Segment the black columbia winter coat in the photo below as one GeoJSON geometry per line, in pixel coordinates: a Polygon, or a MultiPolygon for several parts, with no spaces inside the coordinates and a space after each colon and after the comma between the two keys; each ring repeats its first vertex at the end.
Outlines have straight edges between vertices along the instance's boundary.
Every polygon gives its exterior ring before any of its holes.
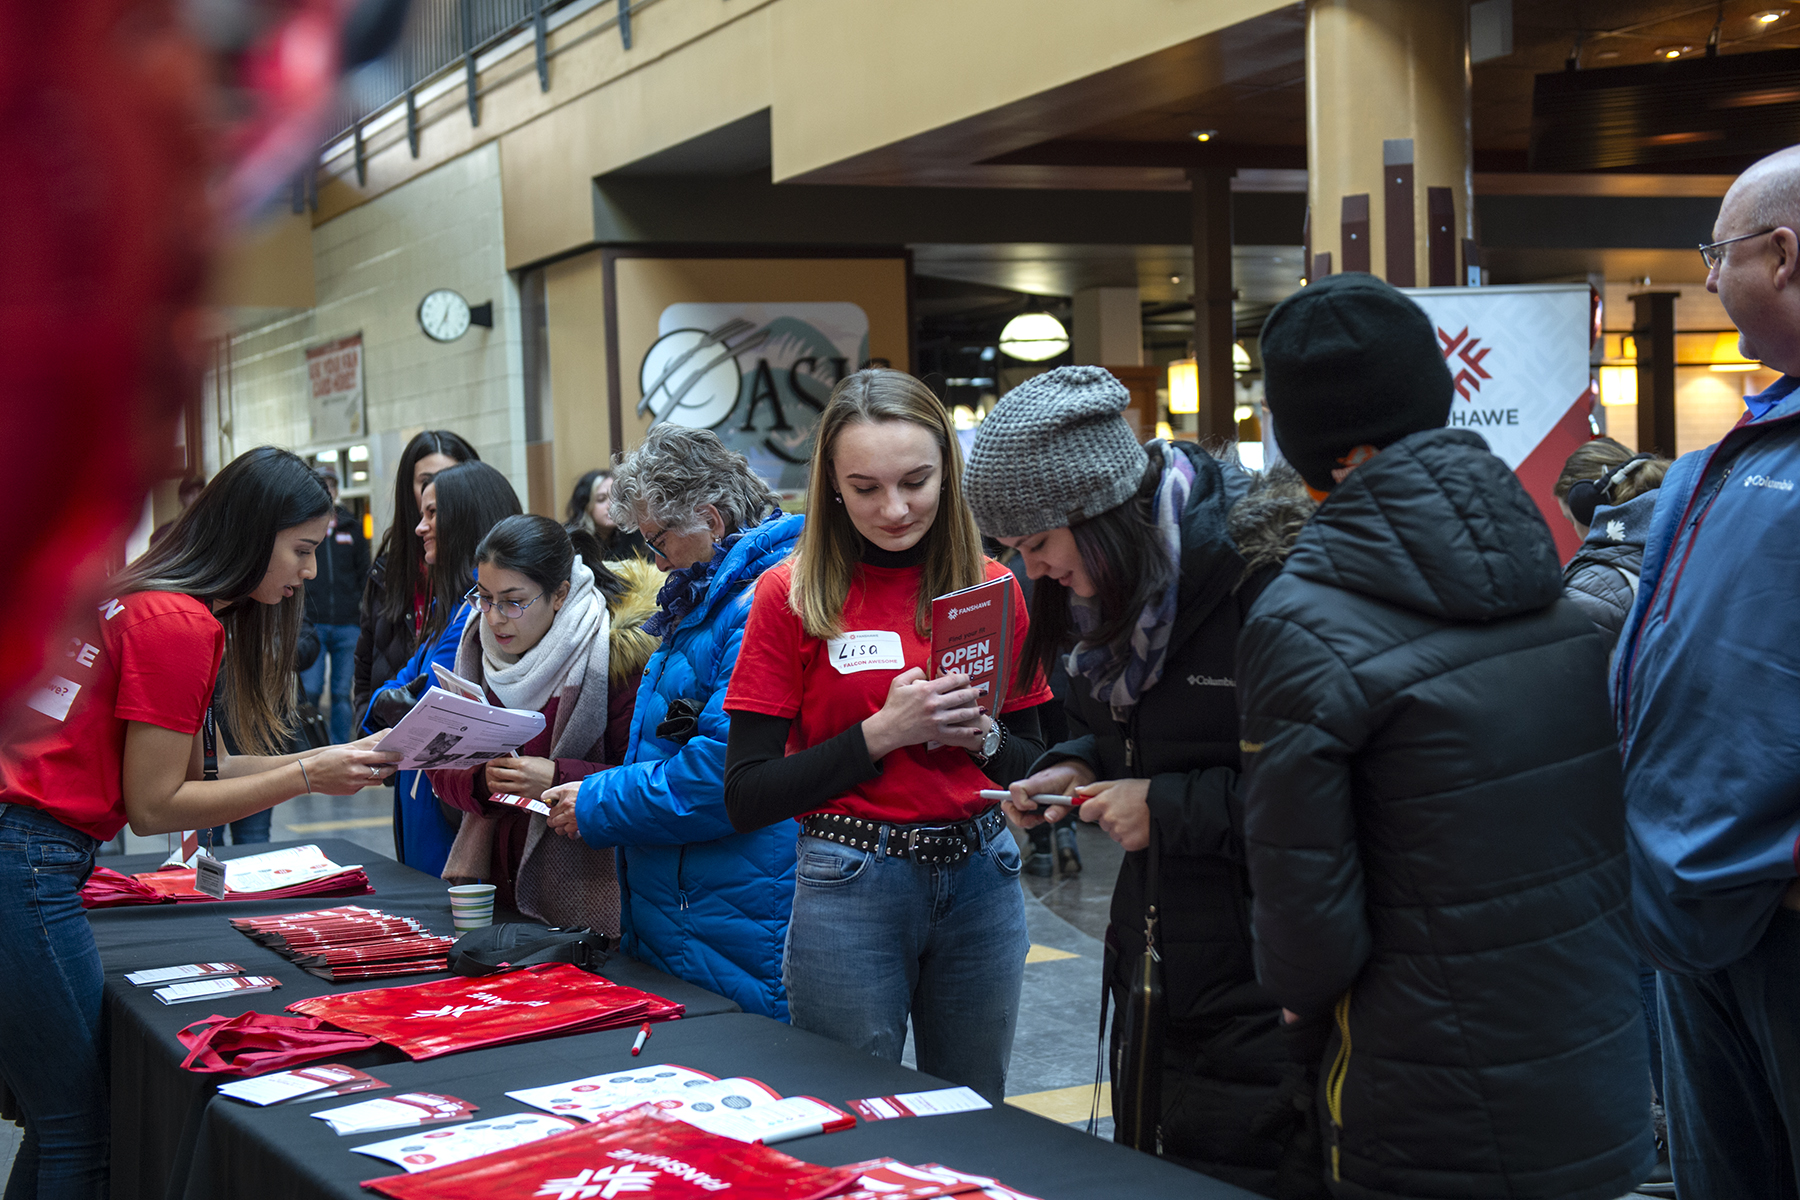
{"type": "Polygon", "coordinates": [[[370,566],[368,543],[353,515],[346,509],[337,507],[333,530],[316,552],[317,575],[305,587],[305,601],[308,618],[316,625],[353,625],[359,623],[362,597],[370,566]]]}
{"type": "Polygon", "coordinates": [[[1627,923],[1628,877],[1619,755],[1606,692],[1606,646],[1590,620],[1565,601],[1550,532],[1512,473],[1469,431],[1431,430],[1392,444],[1341,483],[1303,531],[1283,571],[1260,596],[1241,639],[1238,664],[1245,768],[1245,824],[1259,979],[1285,1007],[1331,1024],[1319,1089],[1328,1178],[1337,1197],[1548,1197],[1611,1200],[1630,1191],[1653,1165],[1646,1044],[1627,923]]]}
{"type": "Polygon", "coordinates": [[[374,688],[396,676],[417,649],[409,620],[390,622],[380,611],[386,583],[386,555],[377,558],[369,570],[360,609],[360,633],[354,654],[353,713],[366,713],[374,688]]]}
{"type": "MultiPolygon", "coordinates": [[[[1249,483],[1241,468],[1225,468],[1192,444],[1175,444],[1195,465],[1196,477],[1183,518],[1178,611],[1163,672],[1121,724],[1083,676],[1071,676],[1067,713],[1071,739],[1048,750],[1039,766],[1077,757],[1093,767],[1099,779],[1148,778],[1148,802],[1160,856],[1158,937],[1166,1003],[1160,1131],[1164,1158],[1272,1196],[1284,1157],[1299,1126],[1294,1105],[1279,1096],[1291,1057],[1275,1001],[1255,981],[1250,951],[1249,906],[1238,797],[1238,706],[1233,677],[1236,642],[1255,581],[1244,581],[1246,562],[1227,534],[1227,512],[1249,483]]],[[[1143,949],[1148,851],[1127,853],[1114,888],[1108,939],[1115,997],[1120,996],[1143,949]]],[[[1317,1145],[1309,1137],[1303,1155],[1316,1163],[1317,1145]]]]}

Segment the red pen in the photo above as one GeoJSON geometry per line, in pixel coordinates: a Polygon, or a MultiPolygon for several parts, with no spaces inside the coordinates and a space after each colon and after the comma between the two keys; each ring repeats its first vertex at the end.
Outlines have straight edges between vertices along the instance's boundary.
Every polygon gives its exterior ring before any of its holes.
{"type": "Polygon", "coordinates": [[[648,1021],[641,1026],[631,1051],[632,1056],[639,1056],[651,1032],[651,1025],[648,1021]]]}

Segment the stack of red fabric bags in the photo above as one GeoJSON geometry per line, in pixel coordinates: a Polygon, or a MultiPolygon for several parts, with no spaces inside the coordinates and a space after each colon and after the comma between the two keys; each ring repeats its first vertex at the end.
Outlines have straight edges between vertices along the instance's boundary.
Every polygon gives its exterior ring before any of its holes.
{"type": "Polygon", "coordinates": [[[312,974],[333,981],[386,977],[444,971],[453,938],[432,935],[428,927],[417,920],[350,905],[312,912],[231,920],[232,927],[289,959],[312,974]]]}
{"type": "Polygon", "coordinates": [[[135,878],[105,867],[95,867],[79,893],[84,909],[168,903],[170,898],[145,885],[135,878]]]}
{"type": "Polygon", "coordinates": [[[317,1017],[340,1028],[372,1035],[417,1061],[471,1049],[677,1018],[685,1012],[684,1006],[651,993],[616,984],[571,965],[558,962],[475,979],[463,978],[301,1000],[287,1007],[287,1011],[317,1017]]]}

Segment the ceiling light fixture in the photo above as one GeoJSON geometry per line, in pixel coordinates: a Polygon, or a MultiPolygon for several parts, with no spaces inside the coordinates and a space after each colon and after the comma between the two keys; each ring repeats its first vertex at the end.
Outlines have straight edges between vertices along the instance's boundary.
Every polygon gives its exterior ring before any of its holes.
{"type": "Polygon", "coordinates": [[[1690,53],[1694,47],[1690,45],[1681,45],[1677,46],[1666,46],[1657,48],[1654,52],[1655,56],[1659,58],[1672,60],[1681,58],[1685,54],[1690,53]]]}
{"type": "Polygon", "coordinates": [[[1039,311],[1023,313],[1012,318],[1002,330],[999,340],[999,349],[1010,357],[1021,361],[1038,362],[1056,357],[1069,349],[1070,342],[1067,330],[1057,318],[1046,312],[1039,311]]]}
{"type": "Polygon", "coordinates": [[[1214,139],[1218,136],[1218,131],[1213,129],[1192,130],[1190,136],[1199,142],[1208,142],[1214,139]]]}
{"type": "Polygon", "coordinates": [[[1774,24],[1787,14],[1788,9],[1769,9],[1754,13],[1752,19],[1763,25],[1774,24]]]}

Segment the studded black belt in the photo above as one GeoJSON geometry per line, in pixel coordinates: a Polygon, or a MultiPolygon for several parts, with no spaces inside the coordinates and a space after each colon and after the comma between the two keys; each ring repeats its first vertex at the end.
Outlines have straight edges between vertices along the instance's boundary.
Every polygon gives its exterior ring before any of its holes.
{"type": "Polygon", "coordinates": [[[887,855],[929,864],[956,864],[962,861],[986,839],[991,839],[1004,829],[1005,817],[997,805],[965,821],[944,825],[892,824],[840,814],[812,814],[801,819],[802,829],[807,835],[867,852],[877,851],[883,844],[883,833],[887,855]]]}

